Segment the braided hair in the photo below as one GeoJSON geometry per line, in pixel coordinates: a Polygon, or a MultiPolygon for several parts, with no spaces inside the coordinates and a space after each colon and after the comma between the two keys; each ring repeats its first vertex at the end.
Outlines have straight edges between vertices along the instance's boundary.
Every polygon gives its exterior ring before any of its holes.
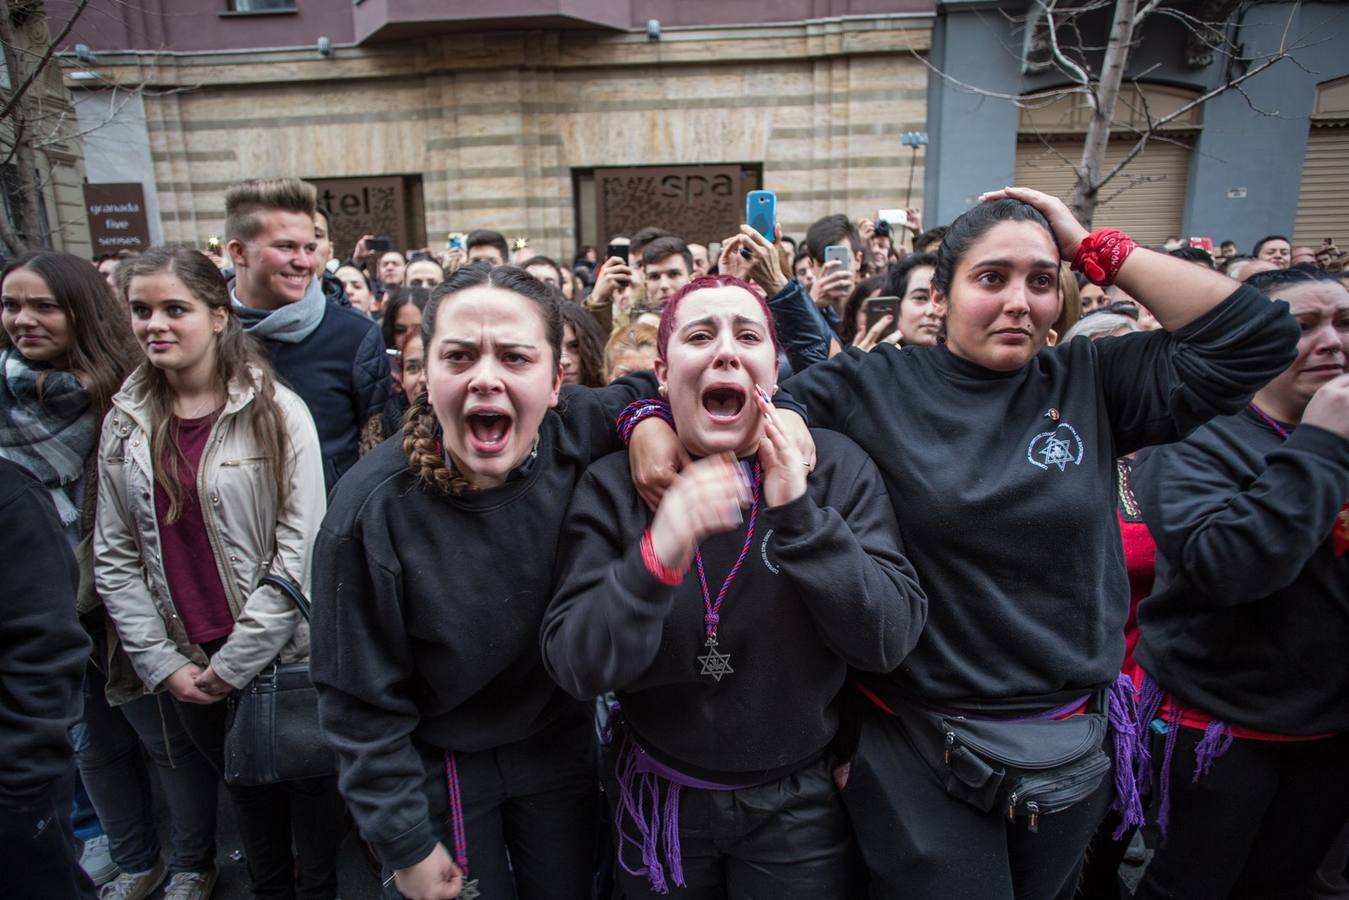
{"type": "MultiPolygon", "coordinates": [[[[513,266],[492,266],[486,262],[476,262],[462,267],[433,290],[422,317],[422,336],[428,359],[433,351],[433,339],[440,309],[447,298],[474,287],[487,286],[512,292],[538,305],[554,366],[559,365],[564,326],[559,297],[556,292],[523,270],[513,266]]],[[[437,493],[459,495],[470,488],[468,481],[447,459],[443,448],[442,429],[429,400],[427,391],[424,387],[412,401],[404,420],[403,449],[408,459],[410,471],[437,493]]]]}

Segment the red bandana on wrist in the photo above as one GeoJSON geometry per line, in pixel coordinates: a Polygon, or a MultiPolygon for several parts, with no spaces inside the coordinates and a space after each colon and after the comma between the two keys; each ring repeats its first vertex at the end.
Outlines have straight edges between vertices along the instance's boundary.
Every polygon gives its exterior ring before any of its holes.
{"type": "Polygon", "coordinates": [[[1333,546],[1336,556],[1342,556],[1349,548],[1349,503],[1346,503],[1337,516],[1335,528],[1333,534],[1333,546]]]}

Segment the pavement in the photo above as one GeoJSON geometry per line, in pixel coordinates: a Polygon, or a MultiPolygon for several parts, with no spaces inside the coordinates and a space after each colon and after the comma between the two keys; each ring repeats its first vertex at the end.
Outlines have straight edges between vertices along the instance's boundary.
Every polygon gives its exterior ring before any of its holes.
{"type": "MultiPolygon", "coordinates": [[[[219,798],[217,864],[220,874],[212,900],[250,900],[246,865],[232,805],[222,785],[219,798]]],[[[370,869],[364,849],[353,828],[347,835],[339,855],[339,900],[380,900],[383,896],[379,880],[370,869]]],[[[1120,871],[1125,897],[1131,897],[1152,854],[1151,848],[1140,864],[1125,863],[1120,871]]],[[[167,812],[157,791],[157,817],[161,827],[161,841],[167,841],[167,812]]],[[[162,900],[162,890],[154,893],[148,900],[162,900]]]]}
{"type": "MultiPolygon", "coordinates": [[[[219,795],[217,836],[218,846],[216,863],[220,873],[212,900],[251,900],[246,865],[233,807],[222,784],[219,795]]],[[[339,857],[339,900],[379,900],[383,896],[378,878],[372,872],[367,862],[363,846],[352,829],[345,838],[339,857]]],[[[156,783],[157,819],[160,824],[161,841],[165,846],[168,839],[167,828],[168,816],[156,783]]],[[[162,888],[153,894],[146,900],[162,900],[162,888]]]]}

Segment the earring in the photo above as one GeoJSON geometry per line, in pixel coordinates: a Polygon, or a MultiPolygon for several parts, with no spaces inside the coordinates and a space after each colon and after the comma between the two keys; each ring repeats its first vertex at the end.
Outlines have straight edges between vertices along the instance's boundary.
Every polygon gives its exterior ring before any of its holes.
{"type": "Polygon", "coordinates": [[[658,392],[661,397],[667,397],[667,389],[665,385],[660,385],[658,388],[658,392]]]}

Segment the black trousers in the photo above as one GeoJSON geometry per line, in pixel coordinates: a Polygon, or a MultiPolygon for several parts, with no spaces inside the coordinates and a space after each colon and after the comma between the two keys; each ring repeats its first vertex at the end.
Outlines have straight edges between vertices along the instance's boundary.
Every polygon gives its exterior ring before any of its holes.
{"type": "Polygon", "coordinates": [[[7,897],[61,900],[94,900],[95,887],[79,864],[71,822],[71,813],[74,782],[73,760],[68,775],[39,797],[21,807],[0,806],[0,872],[4,872],[4,886],[0,893],[7,897]]]}
{"type": "Polygon", "coordinates": [[[1072,897],[1086,846],[1107,810],[1114,785],[1108,774],[1096,793],[1065,811],[1040,816],[1037,832],[1030,832],[1023,818],[1012,824],[997,809],[986,813],[947,794],[937,773],[893,718],[871,707],[864,711],[858,746],[843,797],[871,878],[870,896],[876,900],[1012,900],[1055,900],[1072,897]]]}
{"type": "MultiPolygon", "coordinates": [[[[240,837],[244,847],[253,897],[257,900],[331,900],[338,895],[337,856],[347,828],[346,811],[334,775],[254,787],[227,787],[238,821],[240,837]]],[[[218,773],[223,773],[227,710],[224,701],[209,705],[174,702],[185,731],[218,773]]]]}
{"type": "MultiPolygon", "coordinates": [[[[1181,727],[1175,748],[1170,776],[1170,808],[1168,830],[1149,865],[1135,895],[1138,900],[1229,898],[1269,900],[1305,897],[1309,882],[1349,814],[1349,734],[1312,742],[1273,742],[1236,739],[1198,783],[1193,783],[1195,745],[1202,739],[1202,731],[1181,727]]],[[[1154,785],[1159,785],[1165,737],[1154,734],[1152,742],[1154,785]]],[[[1154,786],[1154,804],[1160,790],[1154,786]]]]}
{"type": "MultiPolygon", "coordinates": [[[[852,898],[863,875],[847,816],[834,786],[828,761],[823,759],[775,782],[737,791],[684,790],[680,791],[679,832],[685,888],[676,887],[666,872],[671,897],[710,900],[783,900],[790,898],[852,898]]],[[[626,900],[657,896],[645,875],[632,875],[620,864],[614,870],[626,900]]],[[[640,852],[616,836],[615,840],[629,867],[641,868],[640,852]]],[[[618,797],[611,773],[607,781],[612,797],[618,797]]]]}
{"type": "MultiPolygon", "coordinates": [[[[578,705],[574,714],[523,741],[484,751],[456,754],[467,846],[468,880],[476,880],[482,899],[490,900],[590,900],[595,870],[596,822],[600,807],[596,767],[596,737],[590,706],[578,705]]],[[[452,857],[456,856],[450,821],[444,750],[419,744],[426,770],[425,791],[432,821],[439,824],[442,843],[452,857]]],[[[385,898],[397,900],[400,896],[391,881],[385,889],[385,898]]]]}

